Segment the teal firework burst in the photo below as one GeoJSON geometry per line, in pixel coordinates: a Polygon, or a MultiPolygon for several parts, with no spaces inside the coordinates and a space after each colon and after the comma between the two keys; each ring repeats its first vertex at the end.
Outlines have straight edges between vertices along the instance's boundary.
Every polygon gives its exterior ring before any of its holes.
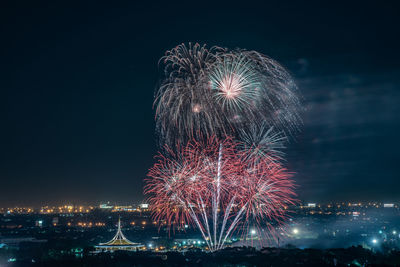
{"type": "Polygon", "coordinates": [[[226,109],[230,109],[234,111],[239,111],[247,107],[253,101],[257,99],[261,84],[258,76],[258,72],[255,68],[253,62],[241,54],[227,54],[214,63],[209,74],[210,86],[214,94],[215,99],[226,109]]]}

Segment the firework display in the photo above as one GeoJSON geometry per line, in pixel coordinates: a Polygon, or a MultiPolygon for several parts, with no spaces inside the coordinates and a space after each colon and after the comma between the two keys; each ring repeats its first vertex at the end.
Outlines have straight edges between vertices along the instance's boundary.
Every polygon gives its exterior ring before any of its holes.
{"type": "Polygon", "coordinates": [[[282,166],[269,158],[256,154],[249,154],[248,150],[238,149],[239,144],[230,138],[223,140],[211,137],[206,142],[189,142],[183,147],[178,147],[179,153],[169,153],[168,157],[159,153],[157,162],[150,170],[145,192],[154,196],[149,200],[156,211],[155,216],[157,220],[164,220],[169,225],[181,226],[191,223],[197,226],[210,249],[215,250],[222,248],[229,235],[239,227],[242,232],[251,221],[257,225],[262,225],[264,221],[270,221],[279,222],[284,215],[285,207],[293,203],[293,184],[290,178],[291,176],[282,166]]]}
{"type": "Polygon", "coordinates": [[[172,146],[179,142],[186,142],[192,138],[207,137],[214,135],[220,138],[227,136],[237,136],[239,129],[247,131],[257,122],[263,122],[288,137],[296,132],[300,123],[300,104],[296,93],[297,89],[295,84],[289,74],[280,64],[266,56],[254,51],[238,50],[229,50],[217,47],[208,50],[205,46],[188,44],[190,46],[180,45],[168,52],[161,60],[165,65],[165,79],[157,92],[155,101],[157,129],[160,137],[160,143],[172,146]]]}
{"type": "Polygon", "coordinates": [[[268,229],[267,234],[273,236],[274,225],[280,225],[285,217],[287,206],[294,203],[294,185],[291,179],[291,175],[282,165],[284,143],[297,131],[300,123],[300,105],[296,92],[296,86],[287,71],[275,61],[257,52],[237,49],[231,50],[218,47],[207,48],[198,44],[180,45],[169,51],[161,60],[165,65],[165,78],[156,94],[155,102],[157,130],[162,147],[154,165],[150,170],[146,181],[145,192],[153,208],[155,220],[172,227],[178,227],[188,223],[197,226],[210,250],[214,251],[222,248],[229,237],[234,233],[246,235],[249,225],[268,229]]]}

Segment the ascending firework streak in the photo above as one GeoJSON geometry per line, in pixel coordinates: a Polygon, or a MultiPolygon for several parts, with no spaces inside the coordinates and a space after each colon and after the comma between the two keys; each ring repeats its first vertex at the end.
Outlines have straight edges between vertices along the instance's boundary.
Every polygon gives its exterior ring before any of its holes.
{"type": "Polygon", "coordinates": [[[251,222],[261,227],[265,225],[273,232],[271,223],[281,223],[284,219],[286,207],[293,203],[294,192],[290,174],[281,165],[285,140],[298,130],[300,105],[296,93],[296,86],[287,71],[275,61],[255,51],[237,50],[230,51],[219,47],[208,49],[204,46],[188,44],[190,46],[180,45],[166,53],[162,60],[165,65],[166,76],[157,93],[155,101],[156,113],[156,122],[161,144],[164,144],[155,164],[150,170],[146,182],[145,192],[149,197],[149,201],[153,206],[155,219],[175,227],[188,223],[192,223],[197,226],[211,251],[217,250],[223,247],[228,237],[236,231],[245,231],[251,222]]]}
{"type": "Polygon", "coordinates": [[[167,157],[159,153],[157,162],[150,170],[145,192],[150,195],[150,203],[156,211],[156,220],[165,221],[168,225],[181,226],[188,223],[193,223],[198,227],[210,250],[214,251],[222,248],[230,234],[240,226],[238,230],[245,230],[246,223],[253,219],[261,228],[263,220],[279,222],[284,215],[284,208],[293,203],[293,184],[290,178],[290,174],[278,164],[268,158],[253,154],[249,155],[249,151],[244,151],[238,148],[239,144],[229,138],[221,140],[212,137],[206,142],[190,142],[184,147],[178,147],[178,154],[171,154],[167,157]]]}

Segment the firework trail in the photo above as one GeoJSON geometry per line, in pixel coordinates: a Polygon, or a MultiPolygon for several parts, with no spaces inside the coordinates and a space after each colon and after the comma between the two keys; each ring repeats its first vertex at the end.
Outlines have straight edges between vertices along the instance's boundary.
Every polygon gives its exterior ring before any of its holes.
{"type": "Polygon", "coordinates": [[[222,248],[227,239],[234,230],[244,230],[247,222],[251,220],[262,227],[264,221],[280,222],[284,216],[286,206],[293,204],[294,186],[290,178],[291,176],[283,167],[268,158],[257,155],[249,155],[238,148],[239,144],[231,139],[219,140],[211,136],[206,142],[191,141],[185,147],[179,147],[179,153],[167,157],[162,154],[158,154],[157,163],[149,170],[149,177],[146,181],[145,193],[149,195],[149,201],[156,211],[156,219],[169,225],[180,226],[190,223],[196,225],[200,231],[208,246],[213,251],[222,248]]]}
{"type": "Polygon", "coordinates": [[[211,251],[221,249],[229,237],[235,232],[246,232],[251,222],[259,226],[266,225],[272,234],[271,223],[281,224],[284,220],[287,206],[294,203],[293,183],[290,174],[282,166],[284,143],[297,132],[300,124],[300,105],[295,84],[286,70],[274,60],[257,52],[238,49],[233,50],[217,47],[207,48],[198,44],[180,45],[169,51],[161,60],[165,67],[165,77],[155,97],[156,124],[161,150],[157,157],[157,161],[150,170],[146,180],[145,193],[153,209],[155,219],[169,226],[177,227],[190,222],[197,226],[211,251]]]}

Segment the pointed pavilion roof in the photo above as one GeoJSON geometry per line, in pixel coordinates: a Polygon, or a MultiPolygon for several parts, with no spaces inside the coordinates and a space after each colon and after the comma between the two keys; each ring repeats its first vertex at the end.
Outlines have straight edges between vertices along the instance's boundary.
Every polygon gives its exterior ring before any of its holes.
{"type": "Polygon", "coordinates": [[[134,243],[127,239],[124,235],[121,230],[121,222],[119,217],[118,225],[118,229],[116,235],[109,241],[105,243],[100,243],[101,246],[125,246],[138,245],[138,243],[134,243]]]}

